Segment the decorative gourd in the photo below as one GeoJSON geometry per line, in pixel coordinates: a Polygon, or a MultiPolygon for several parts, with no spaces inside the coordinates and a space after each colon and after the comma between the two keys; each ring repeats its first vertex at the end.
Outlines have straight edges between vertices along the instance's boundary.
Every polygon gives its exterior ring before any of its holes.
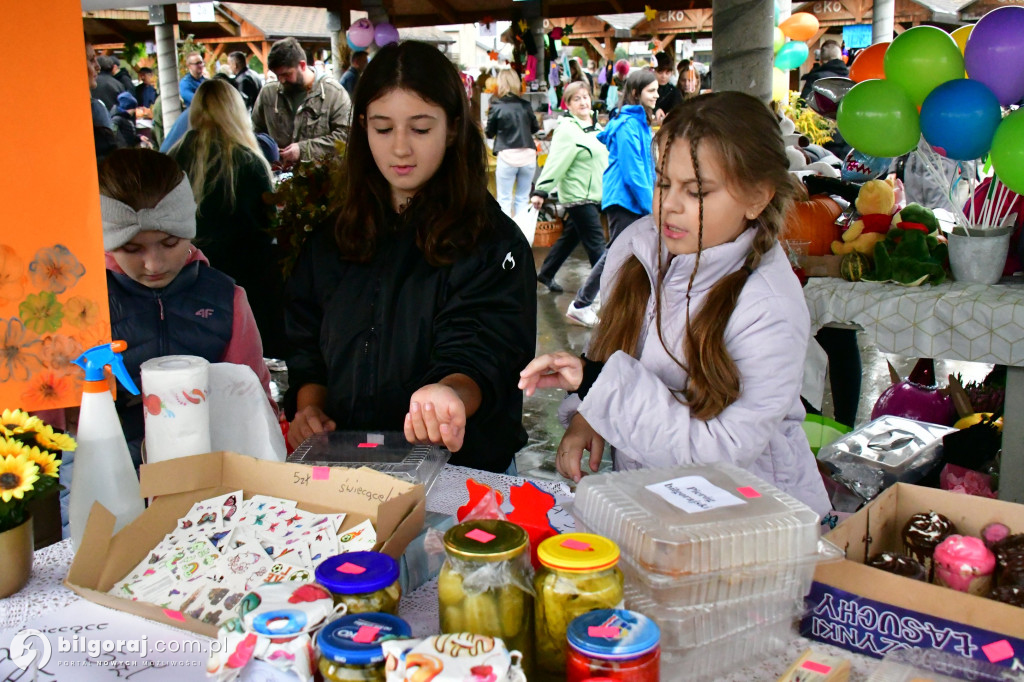
{"type": "Polygon", "coordinates": [[[843,256],[840,266],[840,273],[843,279],[852,282],[860,281],[865,273],[871,270],[872,265],[870,259],[865,255],[857,251],[853,251],[843,256]]]}
{"type": "Polygon", "coordinates": [[[934,363],[932,359],[926,358],[918,361],[908,379],[900,381],[895,371],[890,364],[890,372],[894,382],[878,399],[871,413],[872,420],[885,415],[897,416],[915,420],[948,426],[954,424],[958,417],[953,401],[946,391],[938,388],[935,382],[934,363]]]}

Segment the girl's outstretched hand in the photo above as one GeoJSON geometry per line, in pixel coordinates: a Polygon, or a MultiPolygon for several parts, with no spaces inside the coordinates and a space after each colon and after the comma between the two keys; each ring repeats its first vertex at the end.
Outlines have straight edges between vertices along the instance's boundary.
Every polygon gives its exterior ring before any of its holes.
{"type": "Polygon", "coordinates": [[[572,419],[568,428],[562,438],[556,454],[556,468],[560,474],[578,483],[582,476],[581,464],[584,449],[590,452],[589,465],[591,471],[597,473],[603,454],[605,441],[590,425],[582,415],[577,412],[572,419]]]}
{"type": "Polygon", "coordinates": [[[532,396],[537,388],[560,388],[567,391],[574,391],[578,389],[583,377],[583,362],[581,358],[563,351],[541,355],[530,362],[520,373],[519,388],[525,391],[527,396],[532,396]]]}
{"type": "Polygon", "coordinates": [[[467,419],[465,404],[454,389],[444,384],[430,384],[417,390],[410,399],[410,407],[404,422],[404,435],[410,443],[442,445],[452,452],[456,452],[462,448],[467,419]]]}

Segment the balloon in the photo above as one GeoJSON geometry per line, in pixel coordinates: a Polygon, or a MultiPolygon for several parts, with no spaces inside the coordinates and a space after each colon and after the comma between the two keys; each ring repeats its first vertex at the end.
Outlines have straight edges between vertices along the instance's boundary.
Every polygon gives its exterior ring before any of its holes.
{"type": "Polygon", "coordinates": [[[837,114],[839,131],[850,145],[868,155],[880,157],[896,157],[908,152],[917,146],[920,136],[920,129],[917,108],[904,90],[895,84],[885,80],[871,80],[856,84],[841,101],[837,114]]]}
{"type": "Polygon", "coordinates": [[[964,71],[964,59],[955,42],[949,34],[935,27],[923,25],[911,28],[895,38],[884,54],[884,68],[886,79],[902,87],[917,106],[921,105],[929,93],[939,85],[950,80],[962,78],[964,71]]]}
{"type": "Polygon", "coordinates": [[[815,15],[805,12],[798,12],[793,14],[785,20],[778,24],[778,28],[790,39],[796,41],[806,41],[812,39],[819,29],[819,22],[815,15]]]}
{"type": "Polygon", "coordinates": [[[780,22],[780,8],[777,3],[773,3],[774,10],[773,11],[773,26],[778,27],[780,22]]]}
{"type": "Polygon", "coordinates": [[[352,45],[359,49],[364,49],[370,46],[374,39],[374,30],[373,26],[368,19],[359,19],[348,29],[347,36],[352,45]]]}
{"type": "Polygon", "coordinates": [[[777,54],[780,49],[786,42],[786,37],[778,27],[776,27],[772,30],[774,31],[773,48],[775,54],[777,54]]]}
{"type": "Polygon", "coordinates": [[[807,45],[802,42],[789,42],[781,47],[775,58],[774,62],[774,66],[785,71],[796,68],[803,64],[808,59],[809,51],[807,45]]]}
{"type": "Polygon", "coordinates": [[[954,30],[951,34],[951,36],[957,44],[962,54],[965,52],[966,44],[971,33],[975,25],[965,25],[954,30]]]}
{"type": "Polygon", "coordinates": [[[865,154],[852,148],[845,158],[841,172],[841,179],[846,182],[864,183],[870,180],[880,178],[887,173],[892,161],[891,157],[876,157],[865,154]]]}
{"type": "Polygon", "coordinates": [[[944,148],[947,158],[958,160],[971,160],[983,157],[990,150],[993,136],[1001,120],[1001,112],[998,100],[984,84],[973,80],[957,79],[942,84],[930,93],[922,105],[920,116],[921,132],[931,145],[944,148]]]}
{"type": "Polygon", "coordinates": [[[1018,109],[1006,117],[1000,124],[992,141],[991,158],[996,175],[1010,189],[1019,194],[1024,194],[1024,109],[1018,109]]]}
{"type": "Polygon", "coordinates": [[[970,78],[981,82],[989,87],[1003,106],[1012,104],[1024,97],[1024,6],[1004,6],[989,12],[976,24],[966,44],[965,61],[970,78]]]}
{"type": "Polygon", "coordinates": [[[772,101],[784,101],[788,96],[790,79],[788,73],[776,67],[773,67],[772,92],[772,101]]]}
{"type": "Polygon", "coordinates": [[[829,78],[820,78],[814,82],[810,99],[807,103],[812,110],[829,119],[835,120],[839,104],[844,97],[855,84],[851,79],[839,77],[831,77],[829,78]]]}
{"type": "Polygon", "coordinates": [[[389,23],[384,22],[374,26],[374,42],[380,47],[393,43],[399,42],[399,34],[397,29],[389,23]]]}
{"type": "Polygon", "coordinates": [[[551,30],[550,35],[552,39],[556,40],[560,40],[563,35],[563,31],[562,27],[556,27],[551,30]]]}
{"type": "Polygon", "coordinates": [[[850,67],[850,78],[857,83],[872,79],[885,79],[883,63],[884,54],[891,43],[885,42],[869,46],[858,54],[850,67]]]}

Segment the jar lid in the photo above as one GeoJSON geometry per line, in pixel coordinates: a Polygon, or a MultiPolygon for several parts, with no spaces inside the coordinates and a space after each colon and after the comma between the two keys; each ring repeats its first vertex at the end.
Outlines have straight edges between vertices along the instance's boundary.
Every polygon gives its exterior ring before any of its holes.
{"type": "Polygon", "coordinates": [[[624,609],[601,609],[578,616],[570,624],[567,630],[568,645],[583,655],[604,660],[620,660],[636,658],[657,648],[660,640],[660,631],[656,623],[644,615],[624,609]]]}
{"type": "Polygon", "coordinates": [[[593,571],[613,567],[618,563],[620,552],[615,542],[599,535],[587,533],[567,533],[547,538],[539,544],[537,553],[540,563],[550,568],[571,571],[593,571]]]}
{"type": "Polygon", "coordinates": [[[392,639],[402,639],[411,637],[411,628],[403,619],[384,613],[364,613],[344,616],[325,625],[317,635],[317,645],[321,655],[336,663],[351,665],[368,665],[383,662],[385,658],[380,642],[392,639]]]}
{"type": "Polygon", "coordinates": [[[527,546],[528,536],[525,530],[516,524],[504,520],[480,519],[465,522],[452,527],[445,533],[444,540],[445,547],[448,553],[458,558],[489,562],[512,558],[522,553],[527,546]]]}
{"type": "Polygon", "coordinates": [[[293,637],[312,631],[332,615],[335,605],[330,593],[321,586],[312,582],[304,583],[289,581],[277,583],[265,583],[251,590],[241,601],[240,612],[242,619],[242,627],[245,632],[274,637],[293,637]]]}
{"type": "Polygon", "coordinates": [[[315,570],[316,581],[335,594],[366,594],[384,589],[397,581],[400,573],[398,563],[391,557],[383,553],[372,551],[344,553],[327,558],[315,570]]]}

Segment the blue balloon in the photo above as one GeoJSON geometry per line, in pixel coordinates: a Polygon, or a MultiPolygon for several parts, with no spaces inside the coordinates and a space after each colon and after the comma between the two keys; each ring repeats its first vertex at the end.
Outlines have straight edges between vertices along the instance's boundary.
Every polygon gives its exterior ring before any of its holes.
{"type": "Polygon", "coordinates": [[[1001,121],[1000,103],[994,93],[984,84],[976,80],[958,79],[941,84],[932,91],[923,102],[920,114],[921,131],[927,141],[934,147],[941,147],[949,158],[957,160],[969,160],[978,159],[986,155],[990,149],[996,129],[1001,121]]]}
{"type": "Polygon", "coordinates": [[[797,41],[791,41],[783,45],[777,53],[774,61],[774,65],[781,70],[786,71],[799,67],[807,60],[809,53],[808,47],[806,43],[797,41]]]}

